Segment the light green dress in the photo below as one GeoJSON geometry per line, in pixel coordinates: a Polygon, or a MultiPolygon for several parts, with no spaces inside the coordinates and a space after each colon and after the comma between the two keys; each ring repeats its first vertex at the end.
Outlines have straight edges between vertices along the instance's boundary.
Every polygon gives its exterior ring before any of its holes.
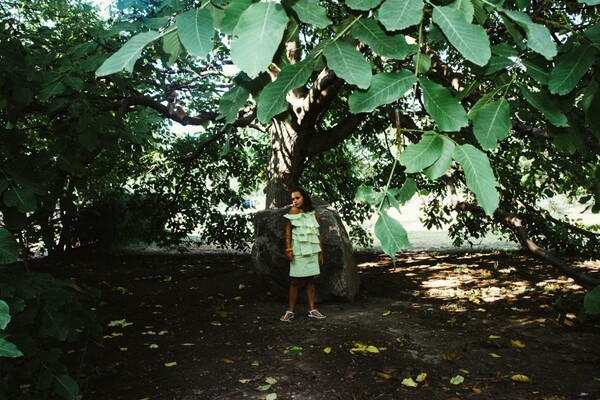
{"type": "Polygon", "coordinates": [[[321,251],[319,237],[319,224],[313,211],[296,214],[287,214],[283,217],[289,219],[292,225],[292,249],[294,258],[290,263],[290,277],[303,277],[319,275],[320,271],[318,257],[319,252],[321,251]]]}

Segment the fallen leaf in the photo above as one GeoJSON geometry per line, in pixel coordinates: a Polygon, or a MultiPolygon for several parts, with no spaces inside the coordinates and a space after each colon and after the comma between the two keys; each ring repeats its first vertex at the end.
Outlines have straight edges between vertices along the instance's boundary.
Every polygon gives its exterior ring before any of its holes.
{"type": "Polygon", "coordinates": [[[257,361],[254,361],[250,364],[255,367],[256,367],[260,365],[261,364],[257,361]]]}
{"type": "Polygon", "coordinates": [[[329,354],[330,354],[332,350],[331,347],[327,347],[323,349],[324,353],[329,354]]]}
{"type": "Polygon", "coordinates": [[[449,351],[449,352],[443,355],[442,354],[442,359],[446,360],[447,361],[453,361],[460,360],[462,357],[462,353],[458,351],[449,351]]]}
{"type": "Polygon", "coordinates": [[[375,375],[381,378],[388,380],[392,378],[392,375],[388,373],[381,371],[375,371],[374,374],[375,375]]]}
{"type": "Polygon", "coordinates": [[[499,339],[502,337],[500,336],[495,335],[491,335],[490,334],[489,339],[499,339]]]}
{"type": "Polygon", "coordinates": [[[511,340],[511,345],[516,348],[524,348],[527,346],[518,340],[511,340]]]}
{"type": "Polygon", "coordinates": [[[161,335],[161,336],[166,334],[169,332],[164,330],[162,331],[161,331],[157,334],[160,335],[161,335]]]}
{"type": "Polygon", "coordinates": [[[368,352],[373,353],[379,353],[379,349],[377,347],[359,342],[354,342],[354,348],[350,349],[350,353],[352,354],[368,352]]]}
{"type": "Polygon", "coordinates": [[[128,350],[128,348],[126,347],[122,347],[118,349],[123,352],[129,351],[128,350]]]}
{"type": "Polygon", "coordinates": [[[391,311],[389,310],[385,312],[381,315],[383,316],[387,316],[391,315],[391,311]]]}
{"type": "Polygon", "coordinates": [[[155,349],[159,347],[157,344],[150,344],[148,347],[151,349],[155,349]]]}
{"type": "Polygon", "coordinates": [[[123,333],[117,332],[112,332],[110,335],[106,335],[102,337],[106,339],[112,339],[110,338],[116,337],[123,336],[123,333]]]}
{"type": "Polygon", "coordinates": [[[451,377],[450,383],[454,385],[458,385],[464,382],[464,377],[460,375],[457,375],[452,378],[451,377]]]}
{"type": "Polygon", "coordinates": [[[165,363],[164,366],[167,367],[172,367],[177,365],[177,362],[168,362],[170,363],[165,363]]]}
{"type": "Polygon", "coordinates": [[[423,382],[427,377],[427,373],[422,373],[418,375],[416,379],[417,382],[423,382]]]}
{"type": "Polygon", "coordinates": [[[121,320],[116,320],[110,321],[106,326],[113,327],[115,326],[126,327],[134,324],[128,322],[124,319],[121,320]]]}
{"type": "Polygon", "coordinates": [[[502,356],[495,353],[490,353],[490,357],[491,356],[494,358],[501,358],[502,356]]]}
{"type": "Polygon", "coordinates": [[[477,394],[481,394],[482,392],[482,390],[480,388],[476,387],[472,387],[471,389],[473,393],[477,394]]]}
{"type": "Polygon", "coordinates": [[[284,354],[292,356],[302,355],[302,347],[296,346],[290,346],[284,350],[284,354]]]}
{"type": "Polygon", "coordinates": [[[265,377],[265,382],[272,385],[276,384],[278,382],[275,378],[271,377],[267,377],[266,379],[265,377]]]}
{"type": "Polygon", "coordinates": [[[406,378],[402,380],[402,384],[403,386],[412,387],[416,387],[418,386],[416,382],[411,378],[406,378]]]}
{"type": "Polygon", "coordinates": [[[216,326],[220,326],[222,325],[221,322],[217,321],[213,321],[212,323],[211,321],[211,325],[216,326]]]}
{"type": "Polygon", "coordinates": [[[239,382],[243,384],[246,384],[252,381],[251,379],[240,379],[239,382]]]}
{"type": "Polygon", "coordinates": [[[195,346],[195,344],[191,343],[182,343],[181,346],[195,346]]]}
{"type": "Polygon", "coordinates": [[[512,376],[511,375],[511,380],[518,382],[530,382],[530,378],[525,375],[517,374],[512,376]]]}
{"type": "Polygon", "coordinates": [[[142,332],[142,335],[156,335],[156,333],[155,332],[150,330],[151,331],[142,332]]]}
{"type": "Polygon", "coordinates": [[[270,389],[271,387],[271,385],[269,384],[264,384],[266,385],[262,385],[256,388],[256,390],[262,391],[266,391],[270,389]]]}
{"type": "Polygon", "coordinates": [[[366,351],[372,353],[379,353],[379,349],[377,347],[370,345],[368,347],[367,345],[366,351]]]}
{"type": "Polygon", "coordinates": [[[268,394],[265,398],[265,400],[276,400],[277,398],[277,394],[275,393],[272,393],[268,394]]]}
{"type": "Polygon", "coordinates": [[[238,301],[242,300],[241,299],[241,296],[237,296],[233,298],[233,300],[238,301]]]}
{"type": "Polygon", "coordinates": [[[226,358],[224,358],[222,359],[223,363],[228,364],[234,364],[234,361],[230,359],[226,358]]]}

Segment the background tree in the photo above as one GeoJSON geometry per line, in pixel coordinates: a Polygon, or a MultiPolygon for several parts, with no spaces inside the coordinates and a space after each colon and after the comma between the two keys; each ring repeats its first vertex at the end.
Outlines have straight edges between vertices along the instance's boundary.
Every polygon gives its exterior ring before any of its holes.
{"type": "Polygon", "coordinates": [[[399,147],[392,151],[392,172],[388,179],[360,189],[357,197],[377,206],[379,215],[375,231],[389,255],[409,245],[403,227],[388,213],[417,191],[432,194],[426,223],[432,226],[448,221],[450,211],[465,211],[451,230],[457,241],[466,234],[478,236],[491,229],[503,232],[589,286],[597,285],[597,279],[586,279],[533,244],[535,239],[554,250],[598,251],[598,233],[575,222],[551,218],[539,206],[541,199],[563,193],[597,211],[598,119],[593,111],[598,101],[597,59],[598,35],[596,0],[553,3],[529,1],[443,1],[357,0],[334,4],[300,0],[292,2],[161,2],[153,11],[177,15],[158,30],[132,31],[133,37],[95,72],[100,78],[125,70],[132,72],[137,58],[146,49],[161,48],[176,58],[185,51],[207,64],[223,63],[228,57],[241,71],[231,82],[231,88],[220,97],[219,109],[197,111],[193,117],[230,127],[255,126],[270,136],[271,152],[267,170],[267,208],[287,204],[287,193],[314,159],[341,144],[354,132],[363,137],[393,133],[399,147]],[[454,200],[440,206],[442,193],[454,200]],[[468,197],[464,201],[458,197],[459,192],[468,197]]]}

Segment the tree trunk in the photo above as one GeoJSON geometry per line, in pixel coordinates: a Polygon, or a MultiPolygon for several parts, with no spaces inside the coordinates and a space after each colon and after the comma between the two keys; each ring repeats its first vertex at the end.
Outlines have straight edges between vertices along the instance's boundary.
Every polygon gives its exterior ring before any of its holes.
{"type": "Polygon", "coordinates": [[[302,135],[294,129],[290,123],[274,119],[268,130],[272,140],[271,153],[267,174],[266,205],[266,209],[279,208],[290,204],[290,190],[297,186],[305,165],[305,147],[301,142],[302,135]]]}

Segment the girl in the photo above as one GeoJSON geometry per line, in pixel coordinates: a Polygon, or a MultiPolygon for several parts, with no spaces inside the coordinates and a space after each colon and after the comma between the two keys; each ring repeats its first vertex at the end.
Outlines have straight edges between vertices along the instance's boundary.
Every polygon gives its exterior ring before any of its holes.
{"type": "Polygon", "coordinates": [[[294,318],[294,313],[300,281],[304,280],[309,308],[309,317],[319,319],[327,318],[315,308],[315,276],[320,273],[320,267],[323,263],[322,241],[319,232],[319,220],[309,195],[304,188],[298,188],[291,191],[292,207],[284,217],[288,219],[285,233],[286,247],[285,252],[290,262],[290,274],[291,280],[289,292],[289,308],[280,320],[284,322],[291,322],[294,318]]]}

